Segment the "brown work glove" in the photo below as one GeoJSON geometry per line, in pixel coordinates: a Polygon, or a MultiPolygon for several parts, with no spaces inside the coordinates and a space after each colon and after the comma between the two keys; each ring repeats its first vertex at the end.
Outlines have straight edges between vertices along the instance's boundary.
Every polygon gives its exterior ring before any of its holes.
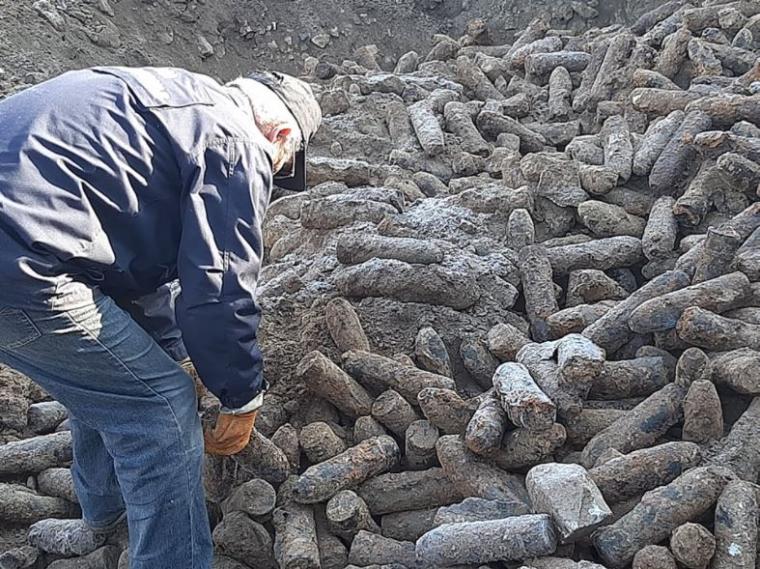
{"type": "Polygon", "coordinates": [[[199,403],[202,398],[208,394],[208,393],[199,376],[190,358],[187,358],[179,363],[182,368],[193,380],[195,385],[195,389],[199,403]]]}
{"type": "Polygon", "coordinates": [[[213,455],[228,456],[236,454],[243,450],[249,443],[258,411],[253,411],[249,413],[236,415],[225,413],[219,414],[215,427],[211,430],[204,433],[205,453],[213,455]]]}

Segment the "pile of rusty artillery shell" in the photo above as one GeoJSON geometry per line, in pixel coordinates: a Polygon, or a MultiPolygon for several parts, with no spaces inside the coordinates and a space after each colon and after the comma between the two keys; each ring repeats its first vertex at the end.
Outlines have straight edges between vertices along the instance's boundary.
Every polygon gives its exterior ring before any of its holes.
{"type": "MultiPolygon", "coordinates": [[[[469,568],[623,569],[627,568],[756,569],[760,494],[760,64],[760,2],[662,1],[630,28],[615,26],[575,33],[546,18],[533,21],[507,44],[487,45],[476,21],[462,39],[439,35],[428,54],[406,53],[392,72],[372,45],[356,52],[356,62],[313,62],[305,69],[327,115],[310,151],[308,193],[276,193],[263,226],[266,256],[257,294],[264,313],[259,336],[270,385],[249,446],[236,457],[206,457],[205,480],[218,569],[469,568]]],[[[0,568],[42,567],[102,567],[126,543],[99,543],[63,559],[47,518],[77,518],[66,410],[10,370],[0,371],[0,526],[34,529],[0,557],[0,568]]],[[[207,423],[212,422],[219,403],[206,396],[201,405],[207,423]]]]}

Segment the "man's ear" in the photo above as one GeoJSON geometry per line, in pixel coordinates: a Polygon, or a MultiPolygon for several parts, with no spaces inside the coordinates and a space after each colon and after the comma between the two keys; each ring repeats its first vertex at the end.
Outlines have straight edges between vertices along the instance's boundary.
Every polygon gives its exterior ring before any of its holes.
{"type": "Polygon", "coordinates": [[[282,142],[288,138],[292,134],[293,130],[291,127],[284,125],[280,127],[273,128],[268,132],[266,138],[272,143],[282,142]]]}

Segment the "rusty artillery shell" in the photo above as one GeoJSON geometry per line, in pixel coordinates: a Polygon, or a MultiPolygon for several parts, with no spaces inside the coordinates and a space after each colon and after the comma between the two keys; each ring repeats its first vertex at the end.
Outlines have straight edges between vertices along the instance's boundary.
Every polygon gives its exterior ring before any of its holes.
{"type": "Polygon", "coordinates": [[[467,449],[460,437],[453,435],[448,435],[440,438],[437,444],[437,455],[445,473],[464,496],[472,496],[515,503],[527,503],[527,494],[519,477],[509,474],[481,459],[467,449]]]}
{"type": "Polygon", "coordinates": [[[301,450],[298,432],[291,424],[287,423],[277,429],[271,438],[272,443],[280,449],[286,457],[290,465],[290,471],[297,472],[300,468],[300,454],[301,450]]]}
{"type": "Polygon", "coordinates": [[[336,536],[328,532],[324,525],[318,522],[317,525],[317,541],[319,552],[321,569],[344,569],[348,563],[348,550],[341,540],[336,536]]]}
{"type": "Polygon", "coordinates": [[[586,337],[579,334],[570,334],[557,342],[557,360],[560,374],[559,381],[567,389],[585,398],[597,376],[601,371],[605,363],[605,352],[586,337]]]}
{"type": "Polygon", "coordinates": [[[760,345],[760,326],[747,323],[737,319],[727,318],[713,312],[696,307],[692,307],[685,310],[678,322],[677,329],[679,337],[693,345],[714,351],[723,351],[739,349],[746,347],[757,350],[760,345]]]}
{"type": "Polygon", "coordinates": [[[404,436],[408,427],[419,418],[411,405],[397,392],[393,390],[388,390],[379,395],[372,406],[372,416],[394,433],[399,436],[404,436]]]}
{"type": "Polygon", "coordinates": [[[641,15],[633,25],[631,29],[635,34],[640,35],[644,34],[657,24],[675,12],[684,4],[684,0],[669,0],[669,1],[659,4],[654,8],[641,15]]]}
{"type": "Polygon", "coordinates": [[[632,294],[613,308],[604,316],[584,330],[583,335],[589,338],[596,344],[611,353],[617,350],[629,340],[633,334],[628,327],[630,316],[636,309],[646,302],[666,294],[686,287],[689,283],[689,276],[679,271],[670,271],[657,277],[632,294]]]}
{"type": "Polygon", "coordinates": [[[67,500],[58,497],[42,496],[24,486],[13,484],[0,483],[0,517],[6,524],[29,524],[49,518],[66,518],[73,517],[77,510],[76,506],[67,500]]]}
{"type": "Polygon", "coordinates": [[[321,422],[317,422],[304,426],[301,430],[299,437],[300,444],[304,451],[310,463],[314,464],[322,462],[337,455],[346,450],[346,444],[333,430],[327,423],[321,422]]]}
{"type": "Polygon", "coordinates": [[[631,452],[595,466],[588,472],[609,504],[620,502],[669,483],[685,471],[698,465],[701,459],[701,453],[698,445],[690,442],[671,442],[631,452]]]}
{"type": "Polygon", "coordinates": [[[581,82],[573,97],[573,110],[579,113],[587,109],[592,100],[592,91],[600,70],[603,66],[610,43],[607,38],[601,38],[591,44],[590,49],[591,57],[588,64],[581,75],[581,82]]]}
{"type": "Polygon", "coordinates": [[[284,453],[273,443],[256,430],[254,430],[248,445],[236,455],[222,458],[222,469],[233,477],[233,484],[239,484],[255,478],[261,478],[272,484],[279,484],[287,478],[290,472],[290,463],[284,453]]]}
{"type": "Polygon", "coordinates": [[[485,456],[497,451],[501,443],[507,426],[507,415],[495,392],[492,396],[484,398],[468,424],[464,438],[466,446],[474,453],[485,456]]]}
{"type": "Polygon", "coordinates": [[[703,282],[730,272],[729,268],[743,240],[737,231],[729,227],[721,229],[712,228],[708,228],[706,239],[702,242],[701,253],[696,262],[695,271],[692,283],[703,282]]]}
{"type": "Polygon", "coordinates": [[[435,243],[427,240],[418,239],[359,234],[342,234],[338,240],[336,247],[336,256],[341,263],[348,265],[357,265],[373,258],[394,259],[410,263],[423,264],[430,264],[439,263],[443,260],[444,254],[440,247],[435,243]]]}
{"type": "Polygon", "coordinates": [[[553,269],[557,274],[566,274],[574,270],[583,269],[592,269],[605,270],[634,265],[643,259],[640,239],[633,237],[624,236],[599,239],[584,243],[549,248],[547,252],[553,269]]]}
{"type": "Polygon", "coordinates": [[[535,229],[533,220],[528,210],[520,208],[513,211],[509,217],[507,229],[507,245],[514,250],[519,251],[524,247],[531,245],[535,242],[535,229]]]}
{"type": "Polygon", "coordinates": [[[423,327],[419,331],[415,340],[415,357],[420,367],[425,370],[442,376],[451,377],[451,362],[445,345],[442,339],[434,329],[430,327],[423,327]]]}
{"type": "Polygon", "coordinates": [[[386,435],[387,433],[384,427],[372,417],[368,415],[360,417],[357,419],[354,425],[353,439],[355,443],[358,443],[372,437],[386,435]]]}
{"type": "Polygon", "coordinates": [[[395,466],[399,462],[400,451],[395,441],[390,436],[382,436],[366,440],[328,460],[310,467],[299,477],[294,490],[294,498],[301,503],[314,503],[327,500],[342,490],[355,487],[366,480],[395,466]]]}
{"type": "Polygon", "coordinates": [[[671,80],[660,73],[653,70],[639,68],[633,73],[632,80],[633,86],[639,88],[646,88],[662,90],[670,90],[677,91],[681,89],[671,80]]]}
{"type": "Polygon", "coordinates": [[[320,559],[314,515],[312,507],[294,503],[291,503],[274,511],[273,522],[275,529],[274,554],[277,563],[281,569],[320,569],[320,559]]]}
{"type": "Polygon", "coordinates": [[[691,143],[696,135],[709,129],[711,125],[711,120],[708,114],[701,111],[692,111],[687,114],[665,147],[652,168],[649,178],[650,187],[657,195],[672,195],[685,178],[686,173],[691,170],[696,162],[697,152],[691,143]]]}
{"type": "Polygon", "coordinates": [[[632,172],[633,154],[633,147],[631,141],[631,134],[626,119],[620,115],[615,115],[608,118],[605,122],[601,131],[601,135],[605,156],[605,165],[617,173],[621,181],[627,182],[630,177],[632,172]]]}
{"type": "Polygon", "coordinates": [[[588,192],[595,195],[603,195],[607,193],[617,186],[619,179],[619,174],[607,166],[601,165],[597,165],[579,164],[579,175],[581,187],[588,192]]]}
{"type": "Polygon", "coordinates": [[[513,43],[507,52],[504,57],[507,61],[512,62],[515,55],[520,49],[535,41],[542,39],[545,35],[549,28],[548,22],[541,18],[535,18],[530,21],[526,27],[513,43]]]}
{"type": "Polygon", "coordinates": [[[212,536],[217,552],[241,562],[255,558],[263,569],[273,569],[277,567],[273,553],[273,543],[269,533],[264,526],[252,520],[243,512],[231,512],[214,528],[212,536]]]}
{"type": "Polygon", "coordinates": [[[719,440],[723,435],[724,428],[721,402],[714,384],[707,380],[700,380],[692,382],[684,402],[684,421],[682,438],[686,441],[692,441],[703,444],[713,440],[719,440]]]}
{"type": "Polygon", "coordinates": [[[505,97],[494,85],[485,74],[477,65],[473,65],[469,58],[461,56],[457,58],[455,65],[455,71],[458,82],[465,86],[467,89],[471,90],[475,98],[483,101],[504,99],[505,97]]]}
{"type": "Polygon", "coordinates": [[[72,453],[71,432],[66,431],[37,436],[27,439],[10,442],[0,446],[0,475],[16,475],[37,473],[49,468],[63,466],[69,463],[72,459],[72,453]]]}
{"type": "Polygon", "coordinates": [[[734,480],[727,485],[718,499],[715,514],[715,553],[711,565],[711,569],[735,569],[744,568],[753,569],[756,563],[757,553],[759,501],[756,485],[742,480],[734,480]]]}
{"type": "Polygon", "coordinates": [[[427,101],[420,101],[408,107],[408,111],[411,122],[418,140],[427,155],[432,157],[442,153],[445,149],[445,143],[443,130],[442,130],[435,114],[427,101]]]}
{"type": "MultiPolygon", "coordinates": [[[[760,203],[754,203],[718,227],[721,231],[730,229],[736,231],[740,236],[742,240],[746,240],[760,225],[760,203]]],[[[696,261],[702,253],[705,242],[701,240],[685,253],[679,260],[679,265],[682,265],[684,271],[693,273],[696,266],[696,261]],[[684,258],[684,262],[680,261],[684,258]]]]}
{"type": "Polygon", "coordinates": [[[239,486],[233,490],[229,498],[222,503],[222,510],[225,515],[231,512],[238,511],[244,512],[257,521],[263,521],[267,519],[275,508],[276,502],[276,493],[273,487],[269,483],[264,480],[258,479],[253,479],[239,486]]]}
{"type": "Polygon", "coordinates": [[[415,265],[391,259],[373,259],[359,265],[343,268],[336,276],[337,289],[344,295],[353,298],[376,297],[388,297],[404,302],[415,302],[447,306],[457,309],[465,309],[476,303],[480,296],[480,289],[471,275],[455,272],[441,265],[415,265]]]}
{"type": "Polygon", "coordinates": [[[506,133],[514,134],[520,138],[520,152],[524,153],[535,152],[540,152],[546,143],[544,137],[528,128],[515,119],[495,111],[484,110],[477,116],[476,123],[481,133],[488,138],[495,139],[499,134],[506,133]]]}
{"type": "MultiPolygon", "coordinates": [[[[397,214],[400,210],[394,205],[380,201],[353,199],[340,196],[329,196],[324,198],[312,199],[302,205],[300,217],[301,225],[308,229],[333,229],[359,221],[367,221],[375,223],[379,223],[385,216],[397,214]]],[[[365,178],[357,181],[356,185],[364,185],[369,181],[365,178]]],[[[331,173],[325,179],[335,179],[335,174],[331,173]]]]}
{"type": "Polygon", "coordinates": [[[715,552],[716,542],[715,538],[704,526],[689,521],[675,529],[670,537],[670,548],[676,560],[681,564],[689,569],[706,569],[715,552]]]}
{"type": "Polygon", "coordinates": [[[552,268],[547,251],[544,247],[534,245],[523,248],[520,252],[520,272],[527,313],[530,320],[534,339],[541,341],[548,340],[548,332],[545,322],[546,318],[559,310],[554,291],[554,284],[552,278],[552,268]]]}
{"type": "Polygon", "coordinates": [[[601,453],[609,448],[613,448],[625,453],[652,445],[674,425],[678,423],[683,417],[683,400],[686,395],[688,388],[672,383],[654,393],[620,419],[598,434],[587,444],[583,451],[583,464],[588,468],[592,467],[601,453]]]}
{"type": "Polygon", "coordinates": [[[470,338],[462,341],[460,345],[459,352],[463,364],[465,368],[480,387],[487,389],[492,385],[492,379],[499,362],[489,350],[485,342],[474,338],[470,338]]]}
{"type": "Polygon", "coordinates": [[[329,333],[341,353],[354,349],[359,350],[369,351],[369,344],[357,314],[353,307],[347,300],[340,298],[335,298],[329,302],[326,308],[325,318],[329,333]]]}
{"type": "Polygon", "coordinates": [[[612,514],[597,486],[583,467],[576,464],[549,463],[536,466],[530,470],[526,478],[526,486],[535,512],[549,514],[558,530],[560,540],[564,543],[573,542],[592,533],[596,528],[607,520],[612,514]]]}
{"type": "Polygon", "coordinates": [[[560,67],[564,68],[569,72],[579,72],[584,70],[589,64],[592,56],[586,52],[576,51],[555,51],[557,52],[538,53],[534,53],[528,56],[525,61],[525,68],[526,72],[529,76],[541,78],[550,75],[555,69],[560,67]]]}
{"type": "Polygon", "coordinates": [[[750,294],[749,281],[743,273],[735,272],[668,293],[645,302],[631,313],[628,322],[629,327],[635,332],[643,334],[670,330],[675,327],[684,310],[693,306],[721,312],[742,306],[750,294]]]}
{"type": "Polygon", "coordinates": [[[453,101],[446,104],[444,111],[444,115],[448,131],[458,136],[461,141],[461,149],[466,152],[477,155],[487,156],[491,150],[490,146],[482,137],[474,123],[468,108],[464,103],[453,101]]]}
{"type": "Polygon", "coordinates": [[[658,199],[653,206],[642,238],[642,247],[645,255],[649,260],[673,257],[678,229],[677,221],[673,211],[675,200],[667,195],[658,199]]]}
{"type": "Polygon", "coordinates": [[[695,226],[699,224],[712,207],[715,195],[725,186],[724,176],[718,167],[711,161],[705,161],[682,195],[677,199],[673,207],[673,212],[681,224],[695,226]]]}
{"type": "Polygon", "coordinates": [[[568,421],[566,428],[567,438],[567,442],[574,447],[583,447],[597,434],[608,427],[627,413],[627,410],[615,409],[603,409],[585,408],[572,421],[568,421]]]}
{"type": "Polygon", "coordinates": [[[299,377],[308,387],[312,393],[329,401],[346,414],[356,417],[369,414],[372,403],[371,397],[363,387],[320,352],[315,351],[306,355],[298,365],[296,372],[299,377]]]}
{"type": "Polygon", "coordinates": [[[645,134],[643,139],[638,147],[634,156],[632,172],[638,176],[648,176],[657,160],[683,121],[685,114],[681,111],[676,110],[667,115],[663,120],[651,123],[645,134]]]}
{"type": "Polygon", "coordinates": [[[540,514],[513,517],[497,520],[443,525],[428,532],[418,540],[416,546],[417,558],[420,564],[426,567],[444,567],[459,564],[476,564],[508,560],[520,560],[535,556],[549,555],[555,551],[557,546],[557,539],[549,516],[540,514]]]}
{"type": "Polygon", "coordinates": [[[697,517],[711,508],[733,475],[723,467],[697,467],[685,472],[668,485],[646,493],[635,508],[612,525],[601,529],[594,535],[594,544],[602,559],[612,567],[623,567],[632,560],[637,551],[648,545],[659,543],[668,537],[672,531],[680,525],[697,517]]]}
{"type": "Polygon", "coordinates": [[[0,555],[0,566],[9,569],[22,569],[34,566],[41,554],[40,550],[30,545],[22,545],[22,546],[9,549],[0,555]]]}
{"type": "Polygon", "coordinates": [[[654,69],[665,76],[672,79],[678,72],[687,57],[689,40],[693,39],[690,32],[687,28],[682,27],[665,38],[654,69]]]}
{"type": "Polygon", "coordinates": [[[381,519],[381,532],[383,536],[400,541],[410,541],[414,542],[426,532],[435,527],[434,518],[440,508],[428,508],[430,509],[404,511],[384,515],[381,519]]]}
{"type": "Polygon", "coordinates": [[[571,97],[573,89],[572,80],[570,73],[567,68],[561,66],[555,68],[551,73],[549,79],[549,99],[548,104],[550,117],[557,119],[566,119],[572,112],[571,97]]]}
{"type": "Polygon", "coordinates": [[[420,392],[427,387],[450,389],[454,387],[453,381],[449,378],[418,369],[406,366],[390,358],[367,352],[351,350],[343,355],[343,367],[352,376],[366,385],[381,385],[395,390],[413,405],[417,405],[417,397],[420,392]]]}
{"type": "Polygon", "coordinates": [[[493,355],[503,361],[513,361],[521,348],[533,341],[519,329],[508,323],[502,323],[495,326],[488,332],[488,343],[489,349],[493,355]]]}
{"type": "Polygon", "coordinates": [[[760,367],[760,352],[747,348],[741,348],[737,350],[713,354],[711,358],[712,370],[712,379],[717,385],[729,387],[738,393],[756,396],[760,395],[760,376],[757,372],[760,367]]]}
{"type": "Polygon", "coordinates": [[[582,410],[582,399],[580,393],[563,382],[559,366],[554,360],[558,342],[545,342],[540,344],[533,343],[524,346],[517,355],[517,362],[525,366],[529,370],[530,375],[543,393],[556,405],[558,415],[566,419],[571,418],[582,410]]]}
{"type": "Polygon", "coordinates": [[[533,466],[547,459],[564,444],[567,439],[566,429],[563,425],[556,423],[550,429],[543,431],[531,431],[524,429],[517,429],[506,434],[499,449],[489,456],[489,460],[503,470],[517,470],[533,466]]]}
{"type": "Polygon", "coordinates": [[[732,469],[738,477],[746,481],[755,482],[760,471],[760,398],[755,398],[747,409],[735,423],[716,454],[712,459],[717,464],[724,465],[732,469]]]}
{"type": "Polygon", "coordinates": [[[406,105],[399,99],[395,99],[386,103],[386,111],[385,120],[390,136],[395,148],[411,151],[419,149],[418,142],[406,105]]]}
{"type": "Polygon", "coordinates": [[[610,41],[603,60],[590,91],[589,98],[589,102],[595,105],[599,102],[612,99],[612,95],[614,88],[615,78],[619,72],[626,64],[636,43],[634,36],[630,33],[625,31],[615,35],[610,41]]]}
{"type": "Polygon", "coordinates": [[[378,515],[422,509],[427,509],[450,504],[460,501],[463,497],[452,481],[447,477],[442,468],[431,468],[423,471],[408,471],[384,474],[368,480],[357,489],[357,493],[364,499],[373,515],[378,515]]]}
{"type": "Polygon", "coordinates": [[[604,363],[594,379],[589,396],[593,399],[620,399],[650,395],[668,384],[671,379],[670,371],[662,357],[642,357],[631,360],[609,361],[604,363]]]}
{"type": "Polygon", "coordinates": [[[675,112],[682,111],[688,107],[690,103],[698,100],[701,96],[693,92],[658,88],[645,88],[635,88],[631,94],[631,102],[634,109],[644,112],[662,116],[675,112]]]}
{"type": "Polygon", "coordinates": [[[647,223],[643,218],[629,214],[625,209],[619,206],[596,200],[588,200],[577,206],[578,215],[582,223],[595,235],[599,237],[631,236],[640,238],[643,234],[647,223]]]}
{"type": "Polygon", "coordinates": [[[419,420],[410,424],[405,434],[405,441],[404,464],[408,469],[415,470],[423,470],[434,466],[437,460],[435,446],[439,437],[439,431],[433,424],[426,420],[419,420]]]}
{"type": "Polygon", "coordinates": [[[569,334],[581,332],[608,313],[615,303],[600,302],[593,304],[580,304],[566,308],[554,314],[547,319],[547,325],[552,339],[561,338],[569,334]]]}
{"type": "Polygon", "coordinates": [[[582,187],[592,193],[595,193],[593,189],[584,184],[585,175],[582,166],[587,165],[599,167],[603,167],[604,161],[604,151],[601,146],[601,142],[593,138],[589,140],[585,136],[577,137],[566,146],[566,154],[579,163],[579,171],[582,187]]]}
{"type": "Polygon", "coordinates": [[[63,498],[75,504],[79,502],[75,489],[73,480],[73,476],[70,468],[50,468],[39,473],[36,478],[37,486],[37,490],[42,494],[47,496],[63,498]]]}
{"type": "Polygon", "coordinates": [[[538,386],[525,366],[518,363],[505,363],[498,367],[493,379],[495,389],[503,407],[512,423],[519,427],[539,431],[551,428],[557,417],[557,407],[538,386]]]}
{"type": "Polygon", "coordinates": [[[632,563],[632,569],[678,569],[675,559],[667,547],[655,545],[647,545],[637,552],[634,556],[632,563]]]}
{"type": "Polygon", "coordinates": [[[548,36],[536,39],[516,49],[510,57],[508,65],[511,69],[518,70],[524,70],[525,64],[528,57],[535,53],[548,53],[558,51],[562,49],[562,39],[554,36],[548,36]]]}
{"type": "MultiPolygon", "coordinates": [[[[538,558],[530,559],[530,569],[606,569],[601,565],[585,560],[577,562],[567,558],[551,556],[538,558]]],[[[574,545],[560,545],[555,555],[559,554],[563,547],[569,552],[574,545]]]]}
{"type": "Polygon", "coordinates": [[[380,529],[370,514],[367,504],[354,491],[346,490],[338,493],[327,502],[325,514],[330,531],[336,535],[345,539],[350,542],[361,529],[372,532],[379,533],[380,529]]]}
{"type": "Polygon", "coordinates": [[[418,402],[423,413],[428,420],[445,434],[463,434],[477,407],[478,403],[464,400],[454,391],[450,389],[432,388],[425,388],[418,394],[418,402]]]}
{"type": "Polygon", "coordinates": [[[531,513],[530,508],[523,504],[515,504],[494,500],[490,500],[474,497],[470,497],[458,503],[438,508],[433,520],[433,528],[445,524],[484,521],[502,519],[509,517],[525,515],[531,513]]]}
{"type": "Polygon", "coordinates": [[[383,565],[399,564],[405,567],[413,567],[415,563],[415,548],[414,543],[397,541],[372,532],[361,530],[353,540],[349,553],[349,563],[360,566],[383,565]]]}

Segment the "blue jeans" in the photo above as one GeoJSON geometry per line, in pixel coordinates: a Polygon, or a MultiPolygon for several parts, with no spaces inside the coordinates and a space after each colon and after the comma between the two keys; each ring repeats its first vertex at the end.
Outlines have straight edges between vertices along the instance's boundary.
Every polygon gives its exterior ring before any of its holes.
{"type": "Polygon", "coordinates": [[[69,409],[74,447],[73,478],[85,521],[94,528],[106,528],[126,512],[130,539],[130,569],[210,569],[213,551],[202,483],[203,442],[193,381],[126,312],[97,290],[74,282],[66,293],[56,296],[48,310],[19,310],[12,307],[0,307],[0,361],[29,376],[69,409]]]}

